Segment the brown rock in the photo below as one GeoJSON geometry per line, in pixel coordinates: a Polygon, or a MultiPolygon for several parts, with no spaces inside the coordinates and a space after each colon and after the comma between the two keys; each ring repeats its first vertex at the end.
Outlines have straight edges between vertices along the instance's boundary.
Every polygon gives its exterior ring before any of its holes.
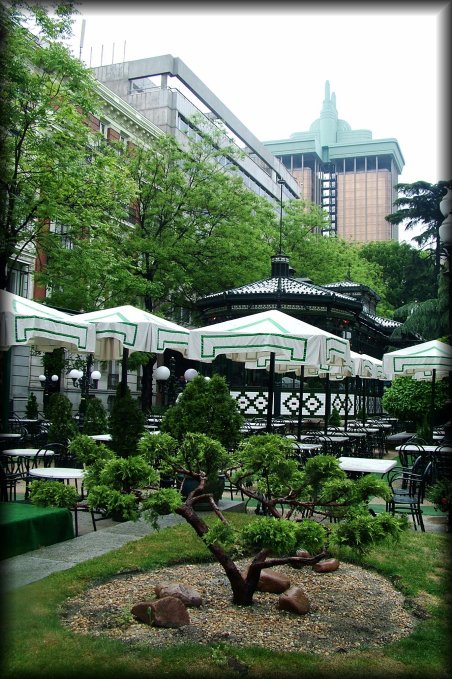
{"type": "Polygon", "coordinates": [[[303,615],[309,612],[310,608],[310,603],[305,593],[301,587],[294,586],[289,589],[280,595],[278,603],[278,609],[284,610],[295,613],[299,615],[303,615]]]}
{"type": "Polygon", "coordinates": [[[177,628],[190,624],[190,618],[185,604],[178,597],[166,596],[150,603],[150,624],[154,626],[168,628],[177,628]]]}
{"type": "Polygon", "coordinates": [[[157,598],[162,598],[166,596],[171,596],[179,598],[187,607],[200,607],[202,604],[202,598],[199,592],[192,588],[180,583],[165,583],[163,584],[158,584],[154,587],[157,598]]]}
{"type": "Polygon", "coordinates": [[[312,568],[315,572],[322,573],[332,572],[338,569],[340,564],[339,560],[335,559],[328,560],[324,560],[317,563],[312,566],[312,568]]]}
{"type": "Polygon", "coordinates": [[[151,601],[143,601],[134,605],[131,610],[132,615],[140,621],[150,625],[151,624],[150,615],[150,607],[153,602],[151,601]]]}
{"type": "MultiPolygon", "coordinates": [[[[261,571],[257,589],[263,592],[279,594],[287,590],[290,586],[290,580],[286,577],[272,572],[268,569],[266,569],[261,571]]],[[[247,568],[243,575],[246,577],[248,570],[247,568]]]]}
{"type": "MultiPolygon", "coordinates": [[[[301,549],[296,551],[296,556],[308,559],[312,558],[312,556],[308,551],[301,549]]],[[[296,569],[300,569],[305,567],[305,564],[301,563],[293,562],[289,562],[290,566],[296,569]]]]}

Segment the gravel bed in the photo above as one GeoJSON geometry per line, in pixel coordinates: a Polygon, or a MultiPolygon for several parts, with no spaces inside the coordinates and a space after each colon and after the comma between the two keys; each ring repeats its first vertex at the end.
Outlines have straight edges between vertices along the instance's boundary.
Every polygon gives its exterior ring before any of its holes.
{"type": "MultiPolygon", "coordinates": [[[[302,586],[310,602],[310,612],[302,616],[277,609],[278,595],[256,592],[253,607],[237,607],[232,604],[230,584],[218,563],[195,565],[184,565],[150,571],[119,574],[105,583],[91,587],[78,596],[67,600],[62,610],[63,624],[74,632],[94,637],[105,636],[118,639],[128,644],[138,643],[156,647],[187,643],[206,644],[224,643],[237,646],[259,646],[276,651],[293,652],[310,652],[324,655],[362,650],[385,645],[413,632],[417,619],[404,606],[404,597],[382,576],[347,563],[341,563],[338,571],[322,574],[316,573],[309,567],[294,569],[288,566],[280,566],[272,569],[289,577],[291,586],[302,586]],[[141,601],[155,598],[154,589],[155,584],[179,582],[197,589],[204,599],[201,608],[189,608],[190,625],[175,629],[156,628],[137,621],[129,614],[132,606],[141,601]]],[[[237,562],[241,568],[250,562],[237,562]]]]}

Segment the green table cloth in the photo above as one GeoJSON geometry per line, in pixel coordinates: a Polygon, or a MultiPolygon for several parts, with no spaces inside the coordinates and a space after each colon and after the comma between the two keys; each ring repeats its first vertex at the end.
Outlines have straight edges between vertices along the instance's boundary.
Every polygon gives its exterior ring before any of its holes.
{"type": "Polygon", "coordinates": [[[74,529],[71,511],[67,509],[38,507],[28,503],[18,502],[2,502],[0,506],[0,558],[4,559],[28,552],[38,548],[74,538],[74,529]]]}

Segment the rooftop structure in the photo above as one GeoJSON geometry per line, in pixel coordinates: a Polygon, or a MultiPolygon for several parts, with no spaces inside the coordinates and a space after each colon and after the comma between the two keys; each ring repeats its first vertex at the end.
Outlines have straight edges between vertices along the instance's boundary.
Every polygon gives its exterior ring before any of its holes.
{"type": "Polygon", "coordinates": [[[332,225],[339,236],[358,242],[398,239],[398,229],[385,220],[385,216],[393,212],[393,205],[397,195],[394,189],[404,165],[404,160],[397,140],[393,138],[373,140],[371,131],[364,129],[352,130],[350,124],[338,117],[335,93],[331,93],[328,80],[325,85],[325,95],[319,118],[314,121],[307,132],[295,132],[287,139],[264,142],[264,146],[280,160],[297,180],[301,196],[323,206],[329,213],[332,225]]]}

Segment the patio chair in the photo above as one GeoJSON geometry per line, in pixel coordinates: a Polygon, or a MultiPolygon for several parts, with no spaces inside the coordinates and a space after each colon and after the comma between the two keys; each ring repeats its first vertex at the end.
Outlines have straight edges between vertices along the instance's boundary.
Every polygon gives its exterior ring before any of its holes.
{"type": "Polygon", "coordinates": [[[416,531],[419,525],[421,531],[425,533],[425,528],[423,520],[423,511],[422,507],[425,496],[425,492],[426,486],[432,482],[432,462],[428,462],[423,471],[419,474],[408,472],[393,476],[389,482],[392,492],[392,498],[386,504],[386,511],[392,514],[410,514],[413,521],[413,526],[416,531]],[[401,487],[404,481],[406,484],[406,488],[401,487]]]}
{"type": "Polygon", "coordinates": [[[450,451],[450,445],[442,444],[436,447],[432,455],[434,481],[437,481],[445,479],[452,479],[452,454],[450,451]]]}
{"type": "Polygon", "coordinates": [[[12,470],[11,466],[8,461],[8,458],[0,458],[0,502],[16,501],[17,493],[17,485],[22,479],[21,474],[12,470]]]}

